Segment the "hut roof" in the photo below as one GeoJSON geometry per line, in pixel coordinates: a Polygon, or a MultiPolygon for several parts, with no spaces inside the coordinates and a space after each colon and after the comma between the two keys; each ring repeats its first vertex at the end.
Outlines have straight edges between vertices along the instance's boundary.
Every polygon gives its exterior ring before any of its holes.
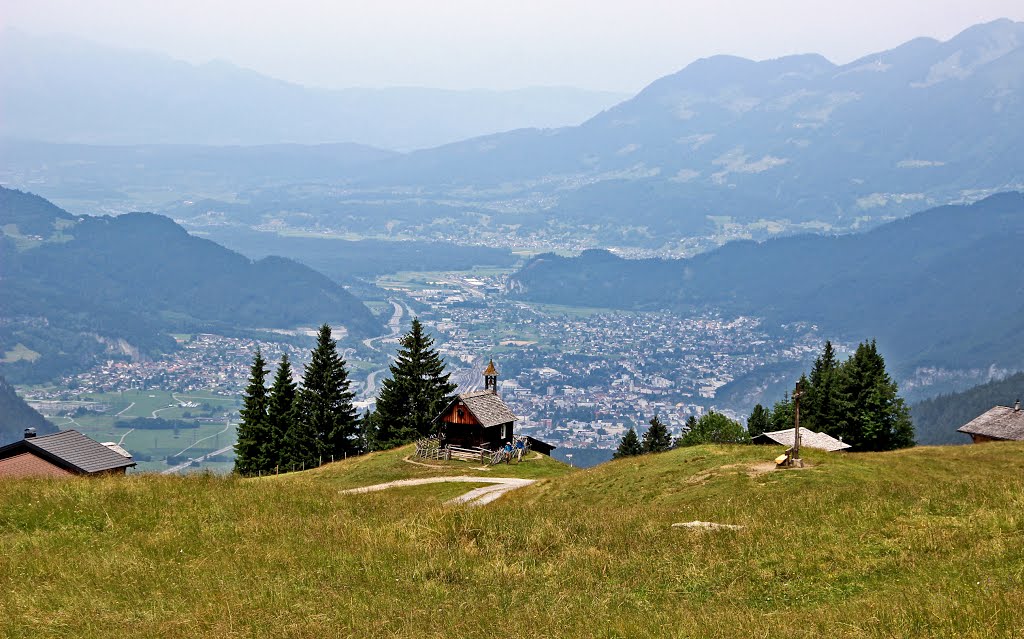
{"type": "Polygon", "coordinates": [[[438,416],[435,421],[447,412],[454,403],[461,401],[481,426],[485,428],[516,421],[516,417],[498,395],[490,390],[481,390],[468,393],[461,394],[454,398],[444,410],[438,416]]]}
{"type": "MultiPolygon", "coordinates": [[[[824,433],[815,432],[805,428],[801,428],[801,443],[803,447],[823,450],[831,452],[852,448],[851,446],[824,433]]],[[[794,428],[784,430],[765,432],[753,438],[753,442],[759,444],[767,444],[774,443],[789,447],[795,444],[794,428]]]]}
{"type": "Polygon", "coordinates": [[[996,406],[956,430],[971,435],[980,435],[995,439],[1008,440],[1024,440],[1024,410],[1001,406],[996,406]]]}
{"type": "Polygon", "coordinates": [[[131,467],[136,465],[130,456],[127,457],[75,430],[65,430],[53,434],[20,440],[0,449],[0,457],[23,450],[27,450],[61,466],[79,473],[92,473],[131,467]]]}

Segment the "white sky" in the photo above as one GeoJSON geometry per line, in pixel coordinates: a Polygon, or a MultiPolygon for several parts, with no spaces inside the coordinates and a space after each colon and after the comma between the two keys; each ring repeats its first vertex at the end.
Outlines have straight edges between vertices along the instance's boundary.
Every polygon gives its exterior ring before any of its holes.
{"type": "Polygon", "coordinates": [[[1003,17],[1024,21],[1024,0],[545,0],[278,0],[0,0],[0,27],[13,26],[34,34],[64,33],[115,46],[150,49],[196,63],[219,58],[279,78],[309,85],[330,87],[411,85],[453,88],[513,88],[544,85],[564,85],[632,92],[698,58],[723,52],[758,59],[808,52],[821,53],[838,64],[891,47],[920,35],[946,39],[973,24],[1003,17]]]}

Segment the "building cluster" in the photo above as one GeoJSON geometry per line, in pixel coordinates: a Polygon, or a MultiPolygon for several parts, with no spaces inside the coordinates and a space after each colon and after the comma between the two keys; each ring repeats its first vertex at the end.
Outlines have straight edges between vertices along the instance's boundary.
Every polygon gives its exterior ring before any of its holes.
{"type": "Polygon", "coordinates": [[[426,288],[407,292],[434,313],[423,320],[440,335],[439,350],[452,367],[472,367],[494,355],[503,370],[502,397],[520,418],[520,431],[571,448],[613,448],[627,428],[644,424],[656,414],[674,431],[680,432],[688,416],[698,417],[711,408],[730,414],[719,405],[731,382],[762,366],[788,362],[807,362],[820,352],[823,341],[815,326],[802,324],[768,327],[760,318],[712,313],[688,316],[667,312],[576,311],[521,303],[496,294],[505,288],[500,276],[467,278],[453,276],[428,283],[426,288]]]}
{"type": "Polygon", "coordinates": [[[207,391],[224,396],[237,396],[247,384],[254,353],[260,348],[271,365],[286,351],[294,368],[301,370],[302,363],[309,359],[309,350],[291,344],[208,334],[198,334],[182,340],[179,350],[157,359],[123,360],[108,360],[85,372],[61,380],[61,386],[75,394],[113,392],[131,390],[159,389],[175,392],[207,391]]]}

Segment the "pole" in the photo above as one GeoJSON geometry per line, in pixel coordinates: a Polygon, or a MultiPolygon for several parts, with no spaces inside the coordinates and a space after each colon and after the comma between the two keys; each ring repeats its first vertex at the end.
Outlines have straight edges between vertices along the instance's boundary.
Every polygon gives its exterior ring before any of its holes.
{"type": "Polygon", "coordinates": [[[795,419],[794,438],[793,462],[801,467],[803,466],[800,456],[801,436],[799,421],[799,405],[802,392],[799,380],[798,381],[793,395],[794,403],[794,415],[795,419]]]}

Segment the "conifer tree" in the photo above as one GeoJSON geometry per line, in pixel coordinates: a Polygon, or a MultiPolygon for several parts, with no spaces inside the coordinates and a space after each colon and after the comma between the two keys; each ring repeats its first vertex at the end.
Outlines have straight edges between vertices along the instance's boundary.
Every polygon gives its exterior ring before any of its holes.
{"type": "Polygon", "coordinates": [[[613,455],[615,459],[632,456],[637,456],[643,454],[643,448],[634,428],[631,427],[622,438],[617,449],[613,455]]]}
{"type": "Polygon", "coordinates": [[[884,360],[873,340],[860,344],[852,357],[841,366],[840,379],[841,392],[848,400],[847,418],[839,429],[829,424],[825,432],[836,437],[841,437],[857,451],[881,451],[914,446],[914,432],[908,409],[898,394],[897,386],[886,372],[884,360]]]}
{"type": "Polygon", "coordinates": [[[784,395],[783,399],[775,403],[770,414],[770,424],[771,430],[776,431],[794,428],[794,406],[787,391],[784,395]]]}
{"type": "Polygon", "coordinates": [[[317,343],[311,354],[311,362],[305,366],[303,384],[297,395],[298,416],[286,434],[286,447],[290,456],[289,462],[293,464],[304,464],[307,468],[318,465],[321,458],[332,456],[336,459],[356,451],[358,422],[356,411],[352,404],[355,395],[351,390],[345,360],[338,354],[336,341],[331,338],[331,327],[325,324],[319,330],[317,343]]]}
{"type": "Polygon", "coordinates": [[[755,437],[769,430],[771,423],[771,417],[770,412],[765,409],[761,404],[757,404],[754,408],[747,422],[747,431],[751,438],[755,437]]]}
{"type": "Polygon", "coordinates": [[[263,443],[262,453],[263,469],[271,473],[284,461],[285,451],[285,435],[297,417],[295,401],[297,392],[297,386],[293,380],[292,369],[286,352],[280,360],[271,388],[269,397],[267,438],[263,443]]]}
{"type": "Polygon", "coordinates": [[[737,422],[720,413],[710,411],[697,420],[697,425],[682,437],[681,446],[687,446],[712,443],[750,444],[750,438],[745,428],[737,422]]]}
{"type": "Polygon", "coordinates": [[[642,440],[642,453],[654,453],[668,451],[672,446],[672,439],[667,427],[656,415],[649,422],[650,426],[644,434],[642,440]]]}
{"type": "Polygon", "coordinates": [[[674,442],[673,447],[677,448],[683,446],[683,440],[686,434],[696,428],[697,424],[697,419],[694,415],[690,415],[687,419],[680,435],[674,442]]]}
{"type": "Polygon", "coordinates": [[[378,449],[386,449],[406,443],[420,437],[428,436],[435,433],[434,419],[447,403],[457,386],[449,381],[450,374],[445,372],[445,362],[433,348],[434,340],[425,333],[419,319],[414,317],[410,331],[400,340],[400,348],[394,363],[390,365],[391,376],[382,382],[376,405],[374,424],[376,429],[374,446],[378,449]]]}
{"type": "Polygon", "coordinates": [[[843,432],[846,427],[844,423],[849,412],[848,400],[844,395],[840,377],[841,364],[836,360],[835,353],[830,341],[826,341],[822,354],[816,359],[809,378],[804,385],[804,396],[801,402],[801,425],[813,430],[843,432]]]}
{"type": "Polygon", "coordinates": [[[267,372],[266,362],[258,348],[251,367],[248,386],[243,397],[243,406],[240,412],[241,422],[237,429],[237,440],[235,446],[235,472],[244,475],[250,475],[260,470],[261,442],[266,438],[268,401],[265,380],[267,372]]]}

